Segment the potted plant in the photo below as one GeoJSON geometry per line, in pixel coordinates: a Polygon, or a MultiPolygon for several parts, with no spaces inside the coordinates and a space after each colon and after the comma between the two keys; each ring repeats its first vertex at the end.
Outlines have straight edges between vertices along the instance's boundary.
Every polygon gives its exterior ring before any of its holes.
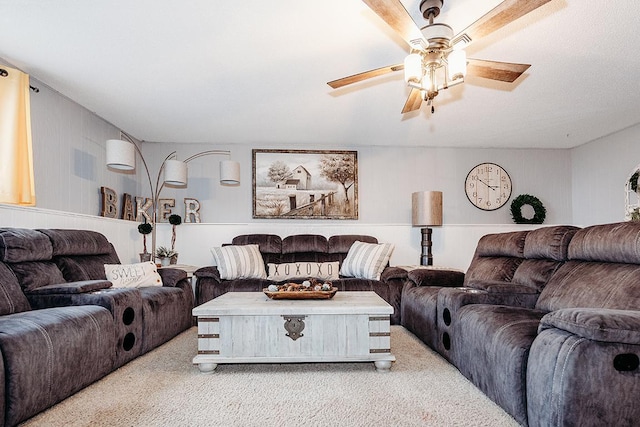
{"type": "Polygon", "coordinates": [[[156,258],[159,258],[162,266],[166,266],[170,264],[171,257],[172,257],[178,254],[174,251],[166,247],[162,246],[161,246],[156,249],[156,258]]]}
{"type": "Polygon", "coordinates": [[[177,264],[178,254],[175,250],[176,231],[176,227],[182,223],[182,219],[180,215],[176,214],[173,214],[168,217],[169,222],[172,226],[171,250],[174,254],[170,259],[170,264],[177,264]]]}
{"type": "Polygon", "coordinates": [[[146,222],[146,219],[144,223],[138,225],[138,232],[143,235],[143,253],[140,253],[140,262],[146,262],[151,260],[151,253],[147,253],[146,236],[151,233],[153,229],[152,225],[146,222]]]}

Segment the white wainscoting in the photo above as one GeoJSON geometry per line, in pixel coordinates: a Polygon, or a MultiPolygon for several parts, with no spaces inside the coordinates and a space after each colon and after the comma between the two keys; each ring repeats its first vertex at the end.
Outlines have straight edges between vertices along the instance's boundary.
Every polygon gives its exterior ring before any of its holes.
{"type": "MultiPolygon", "coordinates": [[[[176,227],[176,249],[179,253],[179,263],[198,266],[213,265],[210,248],[230,242],[235,235],[257,233],[269,233],[284,237],[294,234],[319,234],[327,237],[340,234],[364,234],[374,236],[381,242],[395,243],[395,249],[390,261],[391,265],[419,265],[421,249],[420,244],[421,238],[420,229],[407,224],[367,224],[342,221],[326,223],[300,222],[290,223],[284,220],[267,222],[212,224],[208,223],[184,223],[176,227]]],[[[89,229],[103,233],[114,245],[122,263],[138,262],[138,253],[142,251],[142,237],[137,231],[136,222],[51,210],[0,205],[0,227],[89,229]]],[[[433,227],[432,248],[435,266],[453,268],[466,271],[473,256],[478,240],[485,234],[531,229],[540,227],[512,224],[448,224],[441,227],[433,227]]],[[[157,246],[170,246],[172,225],[166,223],[157,224],[157,246]]],[[[149,235],[146,246],[151,250],[151,240],[149,235]]]]}
{"type": "MultiPolygon", "coordinates": [[[[139,262],[138,252],[142,252],[142,243],[141,236],[137,230],[137,222],[106,218],[98,216],[65,212],[29,207],[20,207],[0,204],[0,227],[39,228],[82,229],[97,231],[105,235],[114,246],[122,263],[139,262]]],[[[150,237],[147,244],[150,251],[150,237]]]]}
{"type": "MultiPolygon", "coordinates": [[[[319,234],[328,237],[339,234],[363,234],[375,236],[380,242],[395,243],[395,249],[390,261],[391,265],[414,265],[419,264],[421,249],[420,243],[421,237],[420,229],[406,224],[369,224],[338,222],[320,224],[306,223],[289,224],[283,222],[262,222],[239,224],[190,224],[184,223],[176,228],[176,249],[179,253],[179,262],[199,266],[212,265],[212,258],[210,248],[231,242],[233,237],[241,234],[262,233],[274,234],[284,237],[294,234],[319,234]]],[[[453,268],[465,271],[471,262],[478,240],[485,234],[538,228],[540,226],[527,226],[512,224],[453,225],[433,227],[432,248],[435,266],[453,268]]],[[[170,245],[171,224],[158,224],[158,245],[170,245]]]]}

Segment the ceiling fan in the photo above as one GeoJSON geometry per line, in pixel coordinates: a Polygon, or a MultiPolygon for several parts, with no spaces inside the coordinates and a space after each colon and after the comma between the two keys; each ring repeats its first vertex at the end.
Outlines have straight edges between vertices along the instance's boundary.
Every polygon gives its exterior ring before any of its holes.
{"type": "Polygon", "coordinates": [[[410,45],[410,53],[402,63],[379,68],[328,82],[328,85],[335,89],[394,71],[404,70],[405,82],[412,88],[402,111],[403,114],[419,109],[423,100],[434,110],[433,101],[440,91],[464,82],[466,74],[489,79],[512,83],[529,68],[531,64],[519,64],[467,58],[463,49],[474,41],[495,31],[552,0],[505,0],[493,9],[455,36],[451,27],[443,23],[434,23],[434,19],[438,16],[445,0],[421,0],[420,10],[424,18],[428,20],[428,24],[420,30],[399,0],[362,0],[368,6],[410,45]]]}

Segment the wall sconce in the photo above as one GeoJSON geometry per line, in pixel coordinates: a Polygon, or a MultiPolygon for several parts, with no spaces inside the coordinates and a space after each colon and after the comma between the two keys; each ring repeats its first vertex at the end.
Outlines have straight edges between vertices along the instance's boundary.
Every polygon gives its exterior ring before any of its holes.
{"type": "MultiPolygon", "coordinates": [[[[159,196],[165,184],[172,186],[183,187],[187,185],[188,169],[187,163],[197,158],[209,155],[225,155],[230,156],[230,151],[224,150],[211,150],[200,152],[182,161],[177,159],[176,150],[169,154],[161,164],[154,187],[149,169],[140,149],[131,136],[121,131],[121,139],[106,140],[106,163],[109,168],[120,170],[135,170],[135,154],[138,153],[142,161],[150,187],[152,204],[151,223],[153,227],[152,232],[152,259],[155,260],[156,240],[156,226],[159,196]]],[[[238,162],[229,160],[220,161],[220,184],[225,185],[240,185],[240,166],[238,162]]]]}
{"type": "Polygon", "coordinates": [[[432,248],[432,242],[431,240],[432,230],[430,226],[442,226],[442,191],[424,191],[422,192],[416,192],[412,193],[412,225],[415,227],[422,227],[421,231],[422,237],[421,243],[422,251],[420,261],[420,265],[433,265],[432,248]]]}

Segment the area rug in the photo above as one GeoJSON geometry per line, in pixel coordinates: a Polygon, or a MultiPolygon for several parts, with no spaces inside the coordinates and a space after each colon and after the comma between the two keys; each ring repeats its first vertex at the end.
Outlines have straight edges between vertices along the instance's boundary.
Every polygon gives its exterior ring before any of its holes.
{"type": "Polygon", "coordinates": [[[191,363],[197,349],[196,327],[186,331],[164,345],[128,364],[55,406],[22,424],[28,426],[236,426],[258,427],[319,426],[325,427],[342,426],[517,426],[516,421],[486,397],[453,367],[401,326],[392,326],[391,339],[392,352],[397,358],[388,374],[376,372],[373,363],[326,363],[219,365],[214,374],[203,374],[191,363]]]}

